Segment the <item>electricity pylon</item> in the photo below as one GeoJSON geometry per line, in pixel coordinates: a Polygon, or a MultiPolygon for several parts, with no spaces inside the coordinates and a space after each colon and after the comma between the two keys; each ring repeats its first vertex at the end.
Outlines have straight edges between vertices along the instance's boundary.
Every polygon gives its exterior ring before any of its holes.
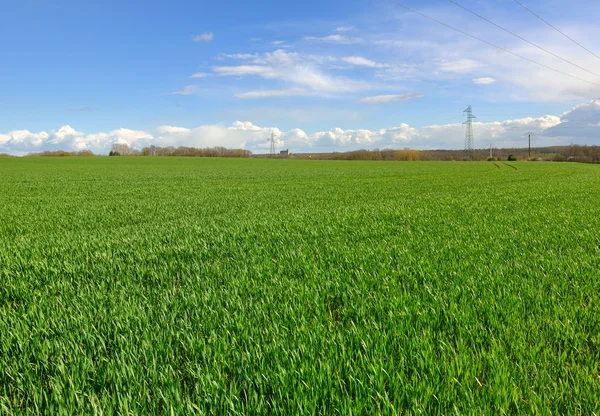
{"type": "Polygon", "coordinates": [[[466,125],[465,146],[465,152],[468,159],[473,159],[474,139],[472,123],[476,118],[472,113],[472,107],[470,106],[462,112],[466,114],[468,120],[462,124],[466,125]]]}
{"type": "Polygon", "coordinates": [[[277,142],[277,138],[276,140],[274,133],[271,133],[270,139],[269,137],[266,141],[270,142],[270,157],[273,158],[275,157],[275,143],[277,142]]]}

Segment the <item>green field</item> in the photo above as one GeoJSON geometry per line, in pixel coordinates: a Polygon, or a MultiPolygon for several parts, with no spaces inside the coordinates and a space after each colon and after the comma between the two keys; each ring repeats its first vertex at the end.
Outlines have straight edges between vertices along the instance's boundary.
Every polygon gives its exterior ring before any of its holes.
{"type": "Polygon", "coordinates": [[[372,162],[99,157],[95,158],[12,158],[0,160],[0,414],[356,414],[598,414],[600,409],[600,166],[556,163],[372,162]]]}

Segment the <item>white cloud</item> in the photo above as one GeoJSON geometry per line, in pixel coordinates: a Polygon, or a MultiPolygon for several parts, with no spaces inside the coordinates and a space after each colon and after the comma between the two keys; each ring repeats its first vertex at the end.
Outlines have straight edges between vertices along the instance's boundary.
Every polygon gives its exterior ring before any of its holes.
{"type": "Polygon", "coordinates": [[[358,56],[350,56],[342,59],[343,61],[352,65],[359,66],[369,67],[374,68],[381,68],[386,66],[387,65],[378,64],[375,62],[366,58],[358,56]]]}
{"type": "MultiPolygon", "coordinates": [[[[417,23],[403,18],[401,26],[388,33],[380,30],[368,38],[375,50],[369,52],[376,58],[375,52],[393,52],[393,56],[401,63],[412,63],[418,65],[419,71],[410,74],[410,80],[444,83],[443,87],[454,87],[452,79],[459,79],[461,84],[478,79],[484,69],[486,78],[492,78],[503,85],[502,91],[493,88],[478,91],[487,95],[481,97],[491,101],[526,102],[571,102],[575,100],[600,98],[600,86],[595,85],[563,75],[492,47],[487,46],[445,28],[432,25],[427,32],[415,31],[417,23]]],[[[592,72],[600,73],[600,60],[590,59],[589,53],[573,46],[569,41],[548,27],[524,27],[521,35],[533,41],[552,45],[552,51],[570,61],[579,63],[592,72]]],[[[510,51],[566,73],[598,83],[593,76],[556,59],[536,48],[513,38],[501,37],[495,41],[510,51]]],[[[563,29],[588,43],[600,37],[600,27],[585,23],[574,26],[572,21],[558,21],[563,29]]],[[[463,20],[464,16],[453,15],[457,26],[470,25],[469,32],[478,33],[484,29],[475,21],[463,20]]],[[[405,74],[395,74],[389,69],[376,74],[383,79],[394,81],[407,81],[405,74]]]]}
{"type": "Polygon", "coordinates": [[[472,80],[473,83],[477,85],[488,85],[492,84],[496,82],[496,79],[495,79],[491,77],[483,77],[481,78],[476,78],[472,80]]]}
{"type": "Polygon", "coordinates": [[[187,128],[181,127],[177,127],[164,125],[159,127],[158,126],[157,131],[160,135],[177,134],[188,134],[191,130],[187,128]]]}
{"type": "Polygon", "coordinates": [[[213,68],[214,72],[219,75],[226,76],[238,76],[255,75],[259,75],[263,76],[267,78],[275,78],[272,68],[266,66],[250,65],[241,65],[239,66],[218,66],[213,68]]]}
{"type": "Polygon", "coordinates": [[[291,88],[293,89],[281,90],[268,90],[252,91],[241,93],[234,95],[238,98],[249,99],[265,98],[272,97],[276,97],[293,96],[305,94],[305,90],[301,88],[291,88]]]}
{"type": "Polygon", "coordinates": [[[402,101],[406,101],[421,98],[425,95],[421,93],[408,93],[410,94],[392,95],[383,95],[368,97],[366,97],[360,100],[361,103],[371,104],[386,103],[402,101]]]}
{"type": "Polygon", "coordinates": [[[355,29],[355,27],[353,26],[341,26],[335,29],[336,32],[345,32],[350,31],[355,29]]]}
{"type": "Polygon", "coordinates": [[[371,85],[367,82],[329,75],[319,68],[318,64],[335,61],[335,58],[294,53],[290,53],[283,50],[278,50],[271,53],[266,53],[252,60],[252,65],[222,66],[213,67],[213,71],[220,76],[259,76],[265,79],[275,79],[289,83],[291,88],[303,88],[308,93],[325,95],[329,94],[353,92],[369,89],[371,85]]]}
{"type": "Polygon", "coordinates": [[[203,33],[199,35],[193,36],[193,38],[192,38],[194,42],[208,42],[213,40],[214,36],[215,35],[211,32],[206,32],[208,33],[203,33]]]}
{"type": "Polygon", "coordinates": [[[185,96],[193,94],[196,91],[197,87],[193,85],[186,85],[183,90],[169,93],[165,94],[167,95],[180,95],[185,96]]]}
{"type": "MultiPolygon", "coordinates": [[[[46,150],[82,150],[89,149],[97,153],[107,154],[113,143],[124,143],[138,149],[150,145],[207,147],[222,146],[230,148],[243,148],[259,153],[268,151],[267,137],[273,132],[279,139],[278,146],[291,148],[295,152],[343,151],[364,148],[404,148],[428,149],[437,148],[460,149],[464,142],[464,127],[460,124],[438,125],[416,128],[404,123],[392,128],[375,130],[335,128],[309,134],[298,128],[283,131],[276,127],[260,127],[248,121],[238,121],[227,127],[222,125],[206,125],[195,128],[162,125],[151,132],[121,128],[107,133],[86,134],[66,125],[55,131],[34,133],[26,130],[19,130],[0,135],[0,153],[21,154],[46,150]]],[[[530,131],[535,133],[536,146],[563,145],[572,143],[600,145],[600,100],[577,106],[559,116],[548,115],[536,118],[524,118],[474,124],[476,147],[485,147],[491,142],[497,147],[524,147],[526,143],[523,134],[530,131]]]]}
{"type": "Polygon", "coordinates": [[[0,144],[5,151],[10,152],[13,147],[26,149],[39,147],[45,144],[50,136],[47,132],[36,133],[32,133],[26,130],[18,130],[0,136],[0,144]]]}
{"type": "Polygon", "coordinates": [[[237,53],[235,54],[222,54],[218,57],[221,58],[225,58],[237,60],[247,60],[256,59],[258,56],[258,54],[252,54],[244,53],[246,54],[237,53]]]}
{"type": "Polygon", "coordinates": [[[600,136],[600,100],[593,100],[588,103],[576,106],[570,110],[560,115],[561,123],[550,127],[546,130],[545,134],[562,138],[568,138],[576,142],[575,138],[593,140],[597,141],[600,136]]]}
{"type": "Polygon", "coordinates": [[[209,77],[214,75],[210,73],[208,73],[202,72],[198,72],[190,76],[190,78],[204,78],[209,77]]]}
{"type": "Polygon", "coordinates": [[[323,37],[306,36],[302,39],[305,41],[320,42],[326,43],[349,44],[354,44],[363,43],[363,40],[359,38],[351,38],[338,34],[333,34],[323,37]]]}
{"type": "Polygon", "coordinates": [[[460,74],[467,73],[471,72],[482,67],[484,65],[480,62],[476,61],[472,59],[458,59],[460,60],[447,61],[443,61],[439,63],[438,67],[439,71],[456,73],[460,74]]]}

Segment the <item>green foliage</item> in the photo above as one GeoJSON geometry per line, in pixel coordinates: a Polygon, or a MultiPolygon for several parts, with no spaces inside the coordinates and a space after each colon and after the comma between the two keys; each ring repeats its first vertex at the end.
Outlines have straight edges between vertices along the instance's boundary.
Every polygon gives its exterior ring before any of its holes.
{"type": "Polygon", "coordinates": [[[518,157],[515,155],[512,154],[508,156],[507,160],[510,161],[518,161],[518,157]]]}
{"type": "Polygon", "coordinates": [[[0,409],[0,414],[437,414],[592,414],[600,409],[600,240],[600,170],[593,164],[522,164],[517,171],[502,163],[398,163],[118,157],[114,158],[8,158],[0,160],[0,409]]]}

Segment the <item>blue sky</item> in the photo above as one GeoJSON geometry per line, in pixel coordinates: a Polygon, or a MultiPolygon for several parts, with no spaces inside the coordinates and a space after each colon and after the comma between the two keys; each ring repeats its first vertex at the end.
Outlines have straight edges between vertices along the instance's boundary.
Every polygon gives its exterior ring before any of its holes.
{"type": "MultiPolygon", "coordinates": [[[[476,143],[510,147],[522,139],[519,129],[537,131],[540,144],[572,143],[600,144],[596,129],[600,129],[600,87],[576,80],[526,62],[417,16],[385,0],[257,1],[138,1],[4,0],[2,7],[3,23],[0,27],[3,63],[0,69],[0,152],[18,153],[56,147],[87,148],[104,152],[113,142],[125,142],[138,147],[146,144],[245,147],[257,152],[267,149],[263,137],[274,131],[280,138],[280,147],[288,146],[298,151],[318,151],[376,147],[459,148],[463,145],[462,110],[471,104],[480,123],[476,126],[476,143]]],[[[576,46],[510,0],[488,1],[462,0],[458,2],[594,73],[600,74],[600,60],[576,46]]],[[[600,77],[565,63],[475,17],[446,0],[402,0],[411,7],[553,68],[600,84],[600,77]]],[[[600,31],[593,17],[600,15],[600,3],[583,0],[573,8],[561,1],[531,0],[526,5],[600,55],[600,31]]]]}

